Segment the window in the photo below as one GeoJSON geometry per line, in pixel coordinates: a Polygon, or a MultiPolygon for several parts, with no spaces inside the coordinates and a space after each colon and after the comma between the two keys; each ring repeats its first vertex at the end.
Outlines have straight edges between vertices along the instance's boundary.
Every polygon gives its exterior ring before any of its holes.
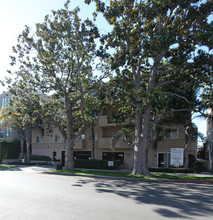
{"type": "Polygon", "coordinates": [[[83,133],[81,136],[80,134],[77,138],[77,140],[84,140],[85,139],[85,135],[83,133]]]}
{"type": "Polygon", "coordinates": [[[165,128],[165,132],[164,139],[178,139],[179,135],[179,132],[177,128],[175,129],[174,127],[173,129],[167,128],[166,130],[165,128]]]}
{"type": "Polygon", "coordinates": [[[55,135],[55,141],[56,143],[60,143],[61,141],[61,135],[55,135]]]}
{"type": "Polygon", "coordinates": [[[37,143],[41,143],[42,141],[42,140],[41,136],[37,136],[37,143]]]}
{"type": "Polygon", "coordinates": [[[53,161],[56,161],[57,154],[54,150],[53,153],[53,161]]]}
{"type": "Polygon", "coordinates": [[[92,141],[92,133],[89,133],[89,141],[92,141]]]}
{"type": "Polygon", "coordinates": [[[148,132],[148,136],[149,140],[152,139],[153,135],[152,134],[152,130],[149,130],[148,132]]]}
{"type": "Polygon", "coordinates": [[[4,138],[4,130],[2,129],[0,129],[0,138],[4,138]]]}
{"type": "Polygon", "coordinates": [[[74,157],[74,159],[85,159],[86,160],[91,159],[91,151],[74,151],[73,155],[74,157]]]}
{"type": "Polygon", "coordinates": [[[161,168],[166,168],[170,167],[171,154],[169,153],[158,153],[158,159],[157,157],[158,161],[158,167],[161,168]]]}
{"type": "Polygon", "coordinates": [[[5,107],[6,105],[7,98],[2,98],[2,107],[5,107]]]}
{"type": "Polygon", "coordinates": [[[7,128],[5,133],[5,137],[11,137],[12,129],[11,128],[7,128]]]}
{"type": "Polygon", "coordinates": [[[6,98],[2,98],[2,104],[1,102],[3,108],[4,107],[7,105],[8,105],[9,102],[11,97],[4,97],[6,98]]]}
{"type": "MultiPolygon", "coordinates": [[[[95,132],[94,137],[95,141],[99,140],[98,139],[98,134],[96,133],[95,132]]],[[[92,141],[92,133],[89,133],[89,141],[92,141]]]]}

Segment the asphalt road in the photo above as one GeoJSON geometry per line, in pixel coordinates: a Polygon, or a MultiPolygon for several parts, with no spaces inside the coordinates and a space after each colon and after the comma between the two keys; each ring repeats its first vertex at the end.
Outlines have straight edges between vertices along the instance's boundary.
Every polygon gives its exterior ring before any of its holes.
{"type": "Polygon", "coordinates": [[[14,171],[0,171],[0,220],[47,220],[91,220],[139,220],[184,219],[212,219],[213,213],[213,184],[195,183],[163,183],[105,179],[84,177],[70,176],[52,175],[40,173],[46,169],[40,169],[36,167],[32,168],[18,169],[14,171]]]}

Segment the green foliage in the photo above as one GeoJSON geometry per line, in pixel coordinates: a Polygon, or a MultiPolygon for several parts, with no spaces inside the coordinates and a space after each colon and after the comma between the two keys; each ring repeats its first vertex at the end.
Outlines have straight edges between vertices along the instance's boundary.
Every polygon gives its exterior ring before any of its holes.
{"type": "Polygon", "coordinates": [[[190,154],[188,156],[189,163],[188,164],[189,169],[190,168],[194,168],[195,166],[196,159],[194,155],[190,154]]]}
{"type": "Polygon", "coordinates": [[[2,161],[2,159],[18,159],[20,152],[20,143],[18,142],[11,142],[2,140],[1,142],[0,140],[0,161],[2,161]]]}
{"type": "Polygon", "coordinates": [[[33,163],[25,161],[26,162],[18,161],[12,161],[14,162],[10,162],[7,164],[16,165],[30,165],[28,166],[32,165],[30,166],[35,165],[37,164],[35,163],[33,163]]]}
{"type": "Polygon", "coordinates": [[[199,173],[204,172],[205,172],[209,171],[208,166],[208,161],[204,160],[199,160],[201,161],[197,160],[195,163],[194,169],[195,167],[195,172],[199,173]]]}
{"type": "Polygon", "coordinates": [[[27,25],[18,38],[18,44],[13,49],[14,54],[11,65],[15,65],[20,69],[15,73],[16,81],[11,87],[11,91],[20,98],[17,103],[23,106],[18,112],[26,124],[30,122],[32,126],[38,119],[42,120],[45,129],[50,133],[53,127],[57,127],[61,133],[70,150],[72,151],[74,141],[93,120],[92,113],[99,110],[98,96],[94,93],[101,85],[101,78],[94,76],[93,71],[96,67],[94,62],[96,51],[96,46],[95,42],[99,35],[97,27],[88,19],[82,21],[78,15],[80,9],[78,7],[71,11],[69,9],[70,1],[66,1],[63,9],[54,11],[49,15],[45,16],[44,21],[36,24],[36,30],[34,34],[27,25]],[[21,97],[21,92],[25,93],[21,97]]]}
{"type": "Polygon", "coordinates": [[[47,156],[43,155],[31,155],[30,158],[31,160],[38,161],[51,161],[51,158],[47,156]]]}
{"type": "Polygon", "coordinates": [[[149,171],[152,172],[162,172],[177,173],[194,173],[194,169],[190,168],[149,168],[149,171]]]}
{"type": "Polygon", "coordinates": [[[120,169],[120,162],[118,161],[114,161],[114,166],[108,166],[108,161],[102,160],[74,160],[74,166],[75,168],[79,168],[96,169],[120,169]]]}
{"type": "Polygon", "coordinates": [[[0,169],[2,169],[6,170],[11,168],[15,168],[17,166],[13,165],[0,165],[0,169]]]}
{"type": "MultiPolygon", "coordinates": [[[[102,37],[101,42],[105,50],[113,48],[111,55],[108,58],[108,62],[115,74],[110,83],[111,87],[109,92],[111,103],[117,106],[118,110],[130,117],[136,117],[135,130],[136,147],[145,153],[148,147],[148,132],[150,124],[154,124],[166,116],[174,117],[175,112],[180,123],[189,126],[189,116],[191,111],[199,111],[200,101],[196,97],[194,92],[203,84],[207,83],[209,78],[207,75],[212,71],[203,59],[205,52],[202,46],[211,48],[210,42],[212,34],[212,24],[208,23],[208,17],[212,11],[212,5],[210,1],[200,2],[199,0],[193,1],[174,1],[170,0],[166,1],[140,1],[132,0],[128,1],[124,0],[110,1],[110,4],[100,0],[92,0],[96,3],[96,7],[97,12],[101,12],[113,29],[111,32],[102,37]],[[197,54],[198,48],[203,52],[197,54]],[[126,106],[132,111],[126,111],[126,106]],[[180,115],[176,112],[184,113],[180,115]]],[[[141,162],[142,158],[136,160],[141,162]]],[[[92,1],[85,1],[89,4],[92,1]]],[[[210,83],[208,88],[210,92],[210,83]]]]}

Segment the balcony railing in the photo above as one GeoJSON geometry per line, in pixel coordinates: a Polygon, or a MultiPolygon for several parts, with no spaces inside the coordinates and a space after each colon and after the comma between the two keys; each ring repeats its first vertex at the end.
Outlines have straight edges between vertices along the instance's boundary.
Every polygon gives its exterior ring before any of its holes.
{"type": "MultiPolygon", "coordinates": [[[[112,149],[113,147],[112,142],[112,138],[99,138],[98,141],[98,148],[103,149],[112,149]]],[[[121,139],[119,140],[115,143],[115,144],[114,148],[117,149],[129,149],[129,145],[121,139]]]]}
{"type": "Polygon", "coordinates": [[[100,127],[107,126],[115,126],[115,122],[114,124],[113,121],[106,115],[104,116],[99,116],[99,125],[100,127]]]}
{"type": "Polygon", "coordinates": [[[75,141],[74,149],[81,149],[85,148],[86,144],[85,145],[85,140],[83,139],[79,139],[75,141]]]}

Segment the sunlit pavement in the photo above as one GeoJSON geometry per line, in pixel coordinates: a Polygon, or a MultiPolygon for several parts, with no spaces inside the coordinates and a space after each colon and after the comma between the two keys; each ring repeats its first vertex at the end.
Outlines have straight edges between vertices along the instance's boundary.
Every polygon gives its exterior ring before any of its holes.
{"type": "MultiPolygon", "coordinates": [[[[112,179],[120,179],[136,181],[145,181],[170,182],[178,182],[183,183],[187,182],[196,183],[213,183],[213,180],[196,180],[176,179],[161,180],[143,179],[140,180],[136,179],[121,177],[117,178],[119,177],[102,176],[105,178],[112,179]]],[[[54,174],[50,171],[55,170],[55,167],[53,166],[19,166],[15,168],[10,169],[13,170],[15,170],[27,172],[43,173],[54,174]]],[[[213,177],[213,174],[211,173],[199,173],[201,174],[195,173],[175,173],[175,174],[175,175],[192,176],[198,176],[209,177],[213,177]]],[[[91,177],[90,175],[78,174],[75,175],[78,176],[82,176],[91,177]]],[[[58,173],[54,173],[56,176],[56,174],[61,175],[70,175],[68,174],[58,173]]],[[[174,173],[163,173],[169,175],[169,174],[173,175],[174,173]]],[[[101,178],[99,177],[101,176],[94,176],[93,174],[92,178],[97,177],[101,178]]],[[[122,170],[126,172],[128,171],[126,170],[122,170]]],[[[117,172],[117,170],[116,170],[113,172],[117,172]]],[[[69,174],[72,176],[73,176],[73,174],[69,174]]],[[[111,172],[114,170],[111,170],[110,171],[111,172]]],[[[106,170],[107,171],[109,171],[110,170],[106,170]]],[[[103,171],[102,169],[101,171],[103,171]]],[[[155,171],[154,173],[156,173],[155,171]]]]}

